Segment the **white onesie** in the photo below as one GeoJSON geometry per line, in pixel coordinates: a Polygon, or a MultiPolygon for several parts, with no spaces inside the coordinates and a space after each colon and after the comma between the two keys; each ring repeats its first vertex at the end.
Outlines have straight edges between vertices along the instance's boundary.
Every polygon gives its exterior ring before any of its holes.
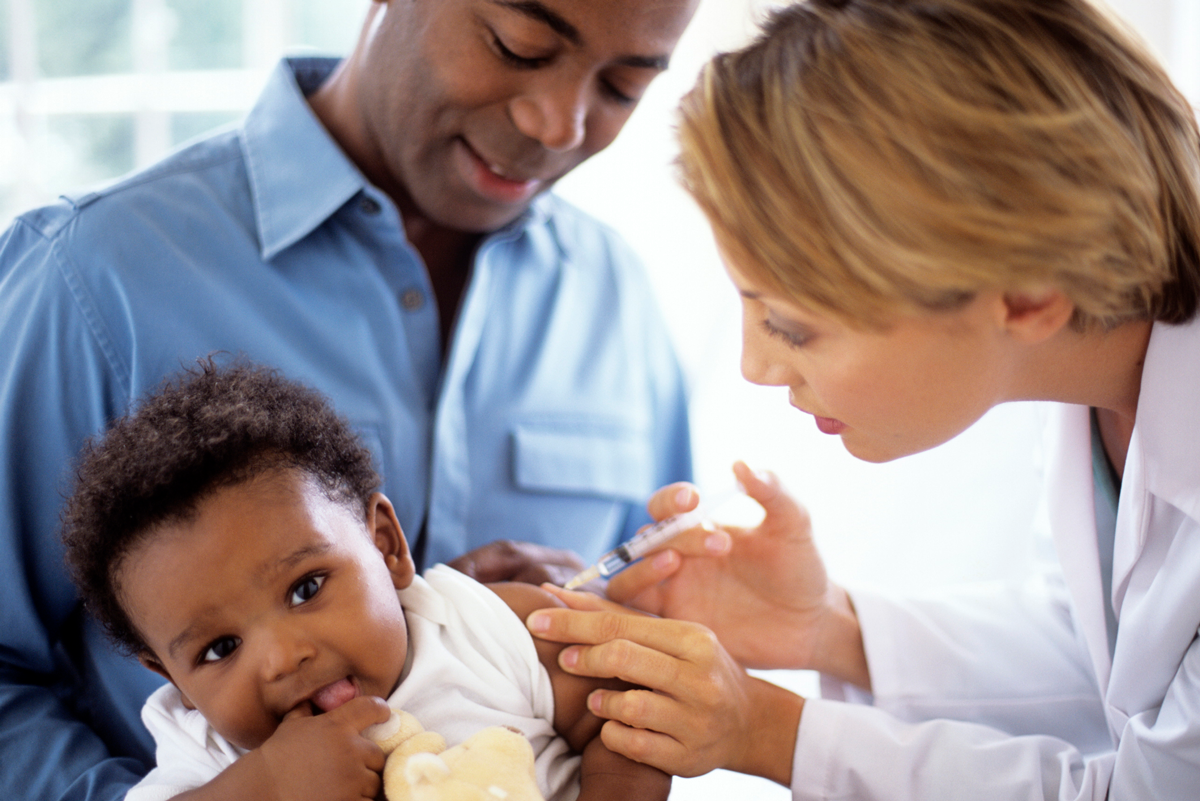
{"type": "MultiPolygon", "coordinates": [[[[408,625],[409,651],[401,682],[387,702],[414,715],[426,729],[440,733],[452,747],[486,726],[503,725],[519,729],[533,744],[539,788],[548,801],[572,801],[578,794],[578,758],[553,728],[554,705],[550,677],[538,659],[533,640],[521,621],[493,591],[447,566],[436,565],[399,593],[408,625]]],[[[178,691],[170,683],[151,695],[141,715],[156,742],[156,767],[126,795],[127,801],[162,801],[209,782],[245,752],[214,732],[199,712],[184,708],[178,691]]]]}

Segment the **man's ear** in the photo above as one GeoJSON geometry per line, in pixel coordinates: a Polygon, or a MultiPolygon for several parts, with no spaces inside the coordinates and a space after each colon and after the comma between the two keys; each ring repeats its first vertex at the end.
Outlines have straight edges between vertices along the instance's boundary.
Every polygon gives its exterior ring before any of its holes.
{"type": "Polygon", "coordinates": [[[403,589],[409,586],[415,574],[415,566],[404,535],[390,500],[384,494],[375,492],[368,501],[367,525],[376,546],[380,551],[392,576],[393,584],[397,589],[403,589]]]}
{"type": "Polygon", "coordinates": [[[161,676],[180,690],[181,698],[185,708],[194,711],[195,707],[190,701],[186,695],[179,687],[166,669],[153,653],[147,650],[138,651],[137,659],[144,667],[161,676]]]}
{"type": "Polygon", "coordinates": [[[1060,289],[1052,287],[1007,292],[1002,296],[1004,325],[1009,334],[1019,341],[1029,344],[1035,344],[1049,339],[1068,325],[1075,311],[1075,306],[1060,289]]]}

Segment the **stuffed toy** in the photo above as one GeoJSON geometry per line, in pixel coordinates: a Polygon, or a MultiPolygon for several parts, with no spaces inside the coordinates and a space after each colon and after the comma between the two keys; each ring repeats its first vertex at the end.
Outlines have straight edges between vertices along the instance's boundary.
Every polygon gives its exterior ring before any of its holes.
{"type": "Polygon", "coordinates": [[[428,731],[409,713],[394,708],[388,722],[370,727],[363,733],[378,743],[387,756],[383,777],[384,792],[387,801],[544,801],[537,784],[534,766],[535,758],[529,741],[517,730],[499,726],[484,728],[459,745],[448,749],[441,735],[428,731]]]}

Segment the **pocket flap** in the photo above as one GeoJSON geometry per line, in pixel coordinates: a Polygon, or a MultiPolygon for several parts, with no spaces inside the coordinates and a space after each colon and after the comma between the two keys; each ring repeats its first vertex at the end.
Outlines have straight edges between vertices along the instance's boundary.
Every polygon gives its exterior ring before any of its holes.
{"type": "Polygon", "coordinates": [[[634,427],[590,422],[571,423],[563,422],[518,423],[513,429],[515,483],[524,490],[614,497],[641,502],[653,491],[653,453],[646,436],[634,427]]]}

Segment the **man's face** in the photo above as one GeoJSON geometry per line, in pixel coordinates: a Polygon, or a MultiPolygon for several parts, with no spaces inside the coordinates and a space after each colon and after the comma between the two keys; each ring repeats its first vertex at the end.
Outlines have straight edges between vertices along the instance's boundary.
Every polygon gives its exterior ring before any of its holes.
{"type": "Polygon", "coordinates": [[[372,37],[359,53],[356,159],[368,177],[397,199],[405,216],[417,215],[442,228],[477,233],[492,231],[512,221],[559,178],[612,142],[651,82],[663,69],[699,0],[388,0],[372,37]]]}
{"type": "Polygon", "coordinates": [[[255,749],[272,735],[285,716],[298,709],[320,715],[362,694],[386,698],[398,684],[408,650],[407,628],[396,590],[412,580],[407,551],[392,570],[383,550],[396,550],[371,536],[360,514],[327,498],[314,481],[295,470],[279,470],[218,490],[200,501],[193,518],[165,524],[132,550],[117,573],[122,604],[152,653],[142,656],[148,666],[167,676],[180,690],[187,707],[198,709],[217,732],[241,748],[255,749]]]}

